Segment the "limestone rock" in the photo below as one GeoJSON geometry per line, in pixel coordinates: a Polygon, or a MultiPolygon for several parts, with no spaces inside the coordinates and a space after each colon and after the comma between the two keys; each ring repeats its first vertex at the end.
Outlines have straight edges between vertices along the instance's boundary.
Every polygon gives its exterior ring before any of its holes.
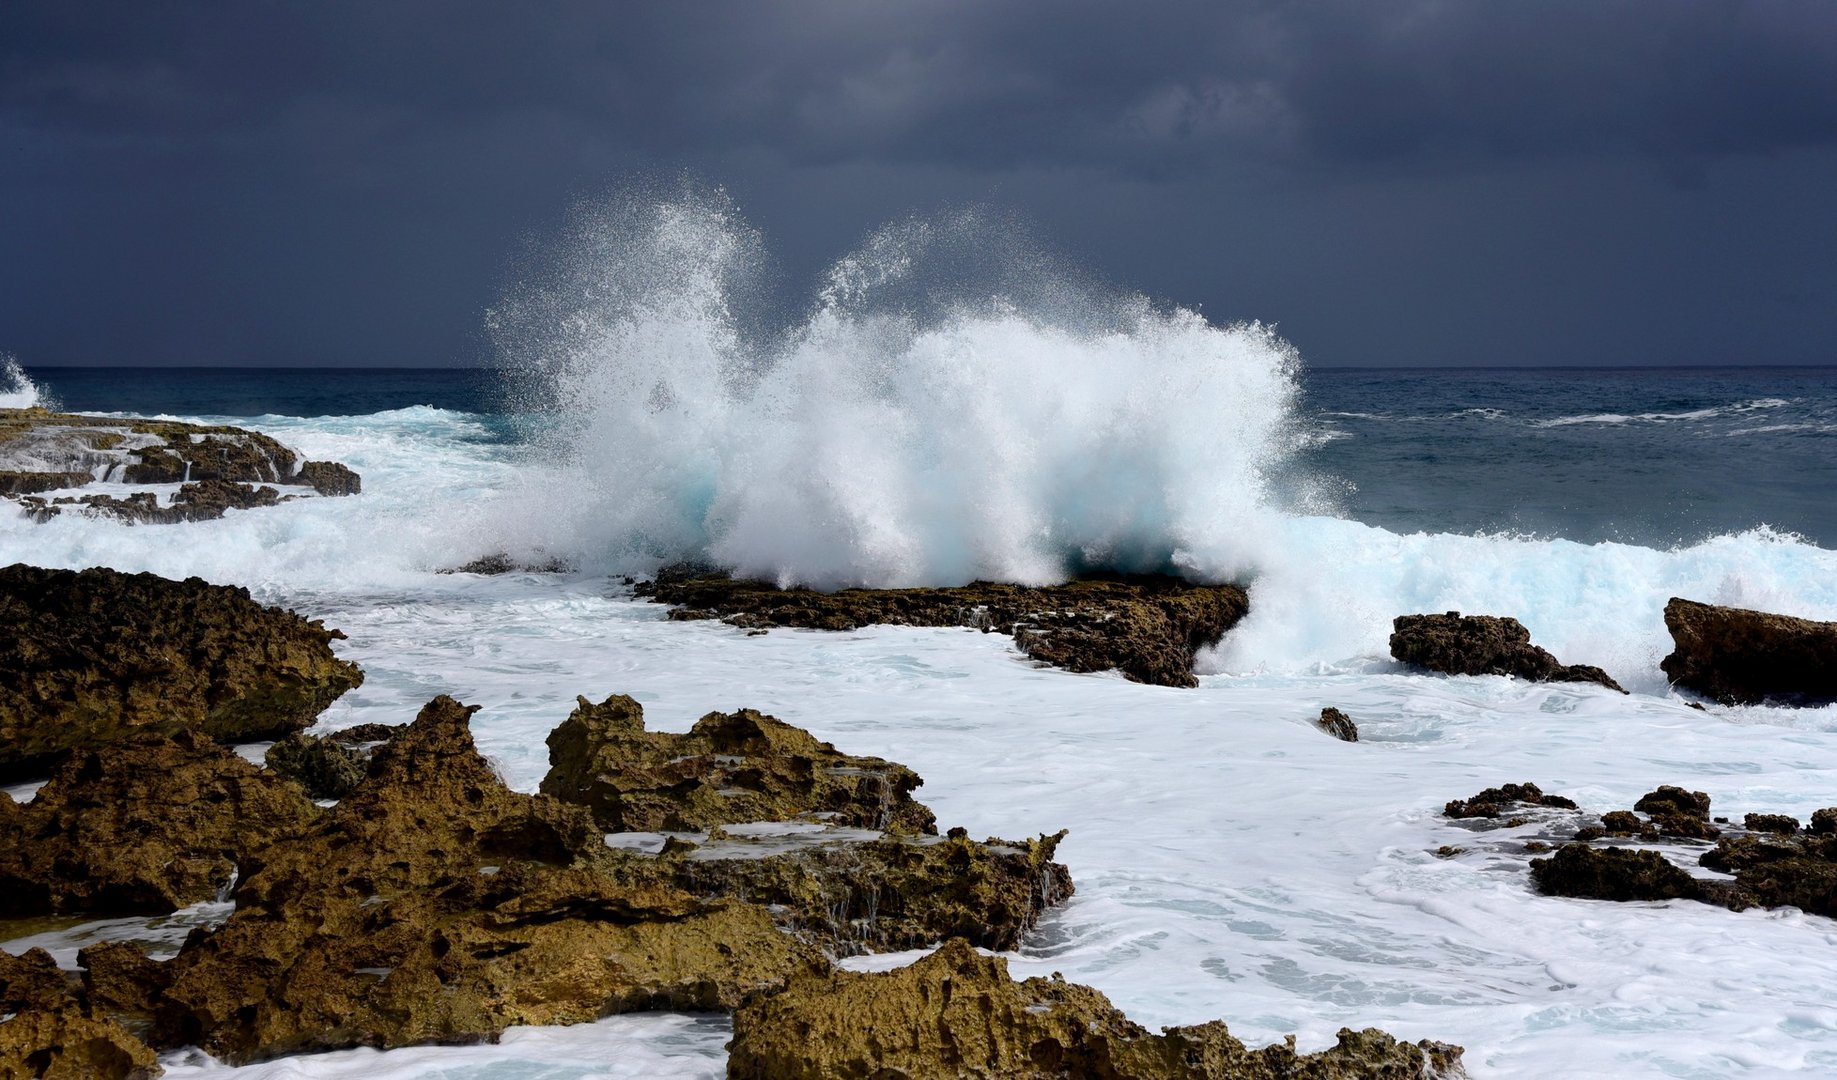
{"type": "Polygon", "coordinates": [[[1545,795],[1535,783],[1506,783],[1500,787],[1486,789],[1468,799],[1449,801],[1444,808],[1444,815],[1453,819],[1476,818],[1498,818],[1524,806],[1549,807],[1563,809],[1578,809],[1574,801],[1559,795],[1545,795]]]}
{"type": "Polygon", "coordinates": [[[78,912],[102,915],[159,914],[217,896],[254,852],[281,835],[304,828],[318,812],[294,785],[263,771],[193,730],[171,736],[148,730],[69,755],[30,804],[0,806],[0,825],[13,840],[0,846],[0,914],[12,917],[78,912]]]}
{"type": "Polygon", "coordinates": [[[1397,660],[1441,673],[1465,675],[1510,675],[1536,681],[1592,682],[1625,693],[1601,668],[1585,665],[1563,665],[1545,650],[1530,643],[1530,634],[1515,618],[1490,616],[1462,616],[1459,612],[1397,616],[1390,642],[1391,655],[1397,660]]]}
{"type": "Polygon", "coordinates": [[[630,697],[616,694],[595,706],[583,698],[568,719],[548,736],[551,766],[540,787],[544,794],[588,807],[606,831],[698,830],[721,824],[788,820],[810,814],[855,827],[935,833],[935,816],[910,794],[923,780],[904,766],[876,758],[847,755],[805,731],[753,710],[707,714],[685,735],[644,731],[642,707],[630,697]]]}
{"type": "Polygon", "coordinates": [[[673,619],[722,618],[734,625],[752,629],[779,627],[850,630],[869,625],[963,626],[1012,635],[1021,651],[1036,660],[1076,672],[1116,670],[1133,681],[1170,686],[1196,686],[1193,663],[1197,650],[1216,643],[1248,610],[1247,593],[1236,585],[1197,585],[1169,576],[1096,576],[1057,586],[1035,587],[983,582],[957,588],[849,589],[826,593],[801,588],[781,589],[770,583],[734,580],[719,573],[664,575],[641,591],[674,606],[673,619]]]}
{"type": "Polygon", "coordinates": [[[1664,610],[1665,623],[1674,641],[1674,650],[1660,664],[1673,683],[1725,704],[1752,704],[1772,699],[1778,703],[1815,703],[1837,699],[1837,622],[1819,622],[1750,610],[1709,605],[1673,597],[1664,610]]]}
{"type": "Polygon", "coordinates": [[[346,466],[338,462],[306,461],[302,465],[295,481],[312,487],[321,496],[347,496],[361,493],[361,476],[346,466]]]}
{"type": "Polygon", "coordinates": [[[1077,1077],[1098,1080],[1353,1080],[1414,1080],[1463,1076],[1460,1048],[1435,1042],[1403,1043],[1377,1030],[1341,1031],[1337,1046],[1314,1054],[1297,1054],[1292,1041],[1251,1051],[1219,1021],[1152,1034],[1129,1020],[1096,990],[1056,978],[1012,981],[1004,959],[980,955],[964,941],[953,941],[908,967],[876,974],[837,973],[797,975],[783,993],[750,999],[735,1015],[728,1070],[730,1080],[836,1080],[865,1077],[961,1077],[1041,1080],[1077,1077]]]}
{"type": "Polygon", "coordinates": [[[268,769],[297,783],[314,799],[340,799],[352,793],[365,777],[370,755],[347,740],[331,736],[322,737],[296,732],[274,743],[265,754],[265,763],[268,769]]]}
{"type": "Polygon", "coordinates": [[[1356,724],[1341,710],[1331,707],[1322,708],[1315,725],[1322,731],[1343,741],[1358,742],[1358,730],[1356,724]]]}
{"type": "Polygon", "coordinates": [[[49,570],[17,564],[0,570],[0,777],[43,776],[58,753],[98,744],[143,729],[171,732],[194,725],[221,742],[277,737],[307,726],[339,695],[363,682],[357,665],[335,658],[328,643],[345,635],[291,612],[256,604],[245,589],[101,569],[49,570]]]}
{"type": "Polygon", "coordinates": [[[147,1080],[162,1073],[152,1050],[119,1025],[103,1017],[89,1015],[50,955],[40,948],[18,957],[0,951],[0,1080],[40,1077],[50,1080],[147,1080]]]}
{"type": "Polygon", "coordinates": [[[1539,891],[1547,895],[1622,901],[1647,901],[1671,899],[1701,899],[1705,895],[1702,882],[1670,862],[1657,850],[1591,847],[1581,843],[1569,843],[1558,849],[1551,857],[1531,860],[1531,873],[1539,891]]]}

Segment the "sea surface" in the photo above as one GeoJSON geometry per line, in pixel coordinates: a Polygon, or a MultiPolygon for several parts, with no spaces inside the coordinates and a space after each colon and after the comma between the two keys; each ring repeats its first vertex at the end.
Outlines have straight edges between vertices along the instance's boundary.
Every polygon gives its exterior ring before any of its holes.
{"type": "MultiPolygon", "coordinates": [[[[1716,813],[1810,813],[1837,800],[1837,708],[1690,708],[1659,672],[1671,595],[1837,620],[1837,369],[1320,370],[1267,326],[1213,326],[1192,313],[1123,297],[1093,317],[1091,304],[872,305],[878,264],[840,265],[805,322],[758,342],[723,313],[722,222],[690,213],[652,224],[657,257],[637,284],[552,311],[554,289],[504,307],[506,366],[496,370],[34,369],[0,375],[0,404],[51,402],[68,409],[239,423],[362,473],[360,497],[303,500],[196,524],[138,527],[66,514],[44,525],[0,515],[0,561],[204,576],[339,626],[368,680],[325,713],[323,727],[404,720],[439,692],[478,706],[477,741],[512,787],[533,791],[546,768],[543,738],[582,695],[634,694],[655,727],[679,732],[713,709],[761,708],[845,749],[912,765],[941,824],[1007,837],[1070,829],[1060,852],[1078,887],[1009,960],[1016,976],[1063,972],[1152,1027],[1222,1018],[1245,1040],[1324,1047],[1343,1024],[1461,1043],[1476,1078],[1837,1076],[1837,923],[1793,910],[1732,912],[1688,902],[1613,904],[1536,896],[1523,863],[1439,815],[1443,803],[1505,781],[1533,781],[1601,813],[1666,782],[1710,793],[1716,813]],[[1034,667],[1002,636],[938,628],[748,634],[718,623],[669,622],[620,580],[684,557],[815,586],[1053,580],[1095,566],[1161,570],[1248,583],[1254,610],[1202,663],[1201,686],[1185,691],[1034,667]],[[1516,615],[1562,661],[1600,664],[1632,691],[1409,673],[1387,658],[1394,615],[1445,610],[1516,615]],[[492,552],[567,562],[571,572],[480,577],[435,572],[492,552]],[[1360,743],[1326,738],[1310,721],[1331,704],[1358,722],[1360,743]]],[[[516,1029],[494,1046],[339,1052],[229,1070],[191,1052],[167,1056],[172,1077],[719,1077],[729,1028],[719,1016],[643,1015],[566,1029],[516,1029]]],[[[126,936],[170,952],[209,907],[166,920],[115,920],[4,944],[49,946],[68,964],[87,940],[126,936]]]]}

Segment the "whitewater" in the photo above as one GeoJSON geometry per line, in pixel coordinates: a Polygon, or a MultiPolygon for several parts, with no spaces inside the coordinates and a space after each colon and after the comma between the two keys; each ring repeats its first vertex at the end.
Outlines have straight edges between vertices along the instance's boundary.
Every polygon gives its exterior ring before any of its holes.
{"type": "MultiPolygon", "coordinates": [[[[1016,976],[1063,972],[1151,1027],[1221,1018],[1253,1045],[1294,1033],[1312,1050],[1344,1024],[1463,1044],[1474,1077],[1760,1077],[1837,1074],[1837,923],[1790,910],[1737,912],[1688,903],[1613,904],[1536,896],[1523,865],[1439,815],[1442,803],[1502,782],[1531,780],[1596,812],[1624,807],[1661,782],[1709,792],[1717,813],[1809,813],[1837,801],[1837,709],[1689,709],[1656,668],[1670,644],[1659,614],[1670,595],[1837,620],[1837,555],[1815,525],[1746,506],[1692,536],[1632,504],[1655,496],[1647,438],[1742,446],[1762,500],[1776,462],[1826,453],[1827,402],[1811,390],[1716,386],[1681,404],[1675,380],[1533,407],[1391,378],[1326,404],[1294,349],[1266,325],[1215,325],[1194,312],[1099,288],[1021,245],[977,256],[978,216],[891,225],[830,271],[806,310],[774,327],[748,304],[769,260],[730,204],[708,196],[585,211],[553,263],[512,291],[491,319],[509,367],[501,408],[415,405],[320,415],[283,407],[255,416],[161,409],[182,419],[237,423],[363,474],[361,497],[299,501],[185,526],[135,527],[65,515],[44,524],[0,515],[0,563],[109,567],[236,584],[340,628],[368,680],[327,710],[324,727],[402,721],[438,692],[479,706],[477,743],[513,787],[531,792],[548,766],[542,739],[582,695],[633,694],[655,727],[680,732],[710,709],[760,708],[854,752],[913,766],[941,823],[1001,837],[1070,829],[1060,852],[1078,887],[1010,959],[1016,976]],[[999,634],[902,628],[753,635],[716,623],[670,622],[623,580],[684,558],[816,587],[1054,580],[1091,568],[1158,570],[1249,584],[1253,612],[1208,655],[1193,691],[1033,667],[999,634]],[[1631,690],[1410,674],[1387,658],[1394,615],[1445,610],[1514,615],[1562,661],[1599,664],[1631,690]],[[1534,524],[1484,517],[1488,498],[1522,507],[1561,446],[1637,475],[1605,499],[1569,465],[1557,470],[1579,504],[1534,524]],[[1431,444],[1476,470],[1458,500],[1334,464],[1422,454],[1431,444]],[[573,569],[487,578],[437,572],[496,551],[573,569]],[[1326,738],[1310,722],[1328,704],[1357,720],[1360,743],[1326,738]],[[1589,509],[1619,503],[1637,527],[1603,528],[1589,509]]],[[[213,1077],[719,1077],[727,1024],[716,1016],[639,1014],[574,1028],[513,1030],[496,1046],[333,1052],[229,1070],[194,1055],[168,1055],[169,1075],[213,1077]]],[[[207,910],[49,931],[4,947],[48,946],[66,965],[87,941],[128,937],[170,952],[207,910]]],[[[78,399],[57,371],[0,374],[0,405],[78,399]]]]}

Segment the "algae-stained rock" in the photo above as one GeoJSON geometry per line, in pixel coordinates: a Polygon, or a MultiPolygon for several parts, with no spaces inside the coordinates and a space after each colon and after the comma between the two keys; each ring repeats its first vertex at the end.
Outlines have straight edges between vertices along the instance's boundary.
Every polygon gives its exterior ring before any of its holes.
{"type": "Polygon", "coordinates": [[[362,750],[337,740],[296,732],[274,743],[265,754],[265,764],[273,773],[296,782],[313,799],[341,799],[351,793],[363,780],[367,772],[368,756],[362,750]]]}
{"type": "Polygon", "coordinates": [[[18,957],[0,951],[0,1080],[42,1077],[51,1080],[142,1080],[161,1074],[154,1053],[125,1029],[105,1017],[90,1015],[49,953],[37,948],[18,957]]]}
{"type": "Polygon", "coordinates": [[[0,570],[0,777],[43,775],[58,754],[146,729],[173,732],[191,725],[224,742],[277,737],[308,726],[339,695],[363,682],[358,666],[333,655],[329,643],[345,635],[290,612],[257,604],[245,589],[102,569],[48,570],[17,564],[0,570]]]}
{"type": "Polygon", "coordinates": [[[854,827],[935,833],[932,812],[910,796],[923,781],[911,769],[882,759],[844,754],[801,729],[750,709],[705,715],[684,735],[644,731],[642,707],[629,696],[615,695],[595,706],[583,697],[570,717],[548,736],[551,766],[541,785],[542,793],[588,807],[607,831],[701,830],[715,825],[784,820],[811,815],[854,827]]]}
{"type": "MultiPolygon", "coordinates": [[[[606,872],[604,835],[584,808],[508,790],[476,751],[468,727],[472,709],[440,696],[409,727],[376,752],[365,782],[303,833],[272,843],[250,862],[233,895],[237,910],[217,931],[192,938],[173,960],[143,973],[155,1046],[196,1045],[228,1061],[242,1062],[309,1050],[488,1039],[512,1024],[574,1023],[636,1008],[719,1009],[735,1007],[747,993],[777,988],[795,971],[825,966],[816,951],[779,930],[763,907],[708,900],[662,885],[621,881],[606,872]]],[[[116,979],[115,999],[135,996],[116,979]]]]}
{"type": "Polygon", "coordinates": [[[218,895],[253,853],[280,836],[304,828],[318,812],[295,786],[262,770],[189,729],[172,736],[145,731],[68,756],[31,803],[0,809],[0,826],[7,829],[12,842],[0,844],[0,915],[23,916],[78,912],[109,915],[165,913],[218,895]]]}
{"type": "Polygon", "coordinates": [[[1751,610],[1716,606],[1673,597],[1663,612],[1666,625],[1674,641],[1674,651],[1661,661],[1661,668],[1673,683],[1725,704],[1752,704],[1771,699],[1781,703],[1821,702],[1837,698],[1837,622],[1820,622],[1751,610]]]}
{"type": "Polygon", "coordinates": [[[1711,799],[1706,793],[1689,791],[1675,786],[1662,785],[1635,802],[1634,810],[1647,814],[1656,828],[1665,835],[1693,839],[1714,839],[1721,833],[1710,820],[1711,799]]]}
{"type": "Polygon", "coordinates": [[[1576,842],[1560,847],[1552,857],[1531,860],[1531,871],[1538,890],[1547,895],[1621,901],[1647,901],[1671,899],[1702,899],[1705,894],[1702,882],[1667,860],[1660,852],[1646,849],[1598,848],[1576,842]]]}
{"type": "Polygon", "coordinates": [[[361,476],[346,466],[338,462],[307,461],[302,464],[296,480],[311,487],[321,496],[347,496],[361,493],[361,476]]]}
{"type": "Polygon", "coordinates": [[[1075,672],[1118,671],[1133,681],[1170,686],[1194,686],[1193,661],[1198,650],[1216,643],[1248,610],[1248,595],[1237,585],[1202,585],[1167,576],[1096,576],[1057,586],[1033,587],[980,581],[958,588],[848,589],[828,593],[732,579],[722,574],[664,575],[646,589],[656,601],[679,606],[669,614],[672,619],[720,618],[746,628],[795,627],[846,631],[874,624],[969,627],[1013,635],[1018,647],[1031,658],[1075,672]]]}
{"type": "Polygon", "coordinates": [[[1107,1080],[1318,1080],[1362,1078],[1397,1080],[1463,1076],[1460,1048],[1435,1042],[1403,1043],[1380,1031],[1341,1031],[1337,1046],[1312,1054],[1297,1054],[1292,1041],[1251,1051],[1219,1021],[1154,1034],[1129,1020],[1096,990],[1057,978],[1012,981],[1004,959],[982,956],[965,942],[953,941],[908,967],[876,974],[799,975],[782,993],[751,999],[736,1013],[728,1069],[731,1080],[836,1080],[865,1077],[966,1077],[1034,1080],[1085,1077],[1107,1080]]]}
{"type": "Polygon", "coordinates": [[[1592,682],[1622,692],[1626,692],[1600,668],[1588,665],[1563,665],[1547,651],[1530,643],[1529,631],[1513,617],[1463,616],[1457,611],[1440,614],[1401,615],[1395,619],[1390,644],[1391,655],[1399,661],[1446,674],[1515,676],[1534,681],[1592,682]]]}
{"type": "Polygon", "coordinates": [[[1544,807],[1573,810],[1578,808],[1574,801],[1563,796],[1543,793],[1536,783],[1508,783],[1495,788],[1488,788],[1465,800],[1453,800],[1444,805],[1444,815],[1453,819],[1476,818],[1497,818],[1513,812],[1519,807],[1544,807]]]}
{"type": "Polygon", "coordinates": [[[1330,706],[1322,709],[1314,724],[1325,733],[1343,741],[1358,742],[1358,730],[1356,724],[1341,710],[1330,706]]]}

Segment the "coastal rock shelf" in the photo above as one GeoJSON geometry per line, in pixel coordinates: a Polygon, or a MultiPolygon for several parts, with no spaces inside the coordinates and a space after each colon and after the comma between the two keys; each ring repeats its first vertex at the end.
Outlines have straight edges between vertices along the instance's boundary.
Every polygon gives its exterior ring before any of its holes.
{"type": "Polygon", "coordinates": [[[246,589],[102,569],[52,570],[17,564],[0,570],[0,778],[45,776],[58,753],[93,747],[142,729],[173,733],[193,724],[221,743],[273,738],[307,727],[335,698],[362,683],[362,671],[331,653],[330,642],[345,635],[292,612],[255,603],[246,589]]]}
{"type": "Polygon", "coordinates": [[[1754,704],[1771,699],[1780,703],[1819,702],[1837,699],[1837,623],[1821,622],[1744,609],[1715,606],[1672,597],[1665,608],[1664,619],[1676,647],[1660,664],[1665,673],[1679,686],[1726,704],[1754,704]]]}
{"type": "Polygon", "coordinates": [[[717,619],[748,630],[787,627],[845,631],[878,624],[973,628],[1012,635],[1020,650],[1033,659],[1074,672],[1116,670],[1135,682],[1181,687],[1197,686],[1192,664],[1198,650],[1214,644],[1249,611],[1246,590],[1236,585],[1204,585],[1157,575],[1095,576],[1056,586],[1037,587],[985,582],[954,588],[854,589],[824,592],[735,579],[720,573],[661,574],[656,582],[639,585],[639,593],[675,607],[668,616],[678,620],[717,619]]]}
{"type": "Polygon", "coordinates": [[[1415,614],[1395,617],[1389,644],[1392,657],[1401,662],[1445,674],[1514,676],[1533,681],[1592,682],[1623,693],[1627,692],[1600,668],[1589,665],[1563,665],[1549,652],[1530,643],[1530,632],[1514,618],[1482,615],[1464,616],[1453,610],[1444,614],[1415,614]]]}
{"type": "Polygon", "coordinates": [[[339,462],[307,461],[270,436],[235,427],[57,413],[36,408],[0,409],[0,496],[13,498],[34,521],[48,521],[67,510],[141,525],[218,519],[228,510],[270,506],[297,496],[281,494],[280,488],[306,488],[324,497],[359,494],[361,477],[339,462]],[[178,485],[164,504],[155,491],[52,496],[47,494],[94,485],[178,485]]]}

